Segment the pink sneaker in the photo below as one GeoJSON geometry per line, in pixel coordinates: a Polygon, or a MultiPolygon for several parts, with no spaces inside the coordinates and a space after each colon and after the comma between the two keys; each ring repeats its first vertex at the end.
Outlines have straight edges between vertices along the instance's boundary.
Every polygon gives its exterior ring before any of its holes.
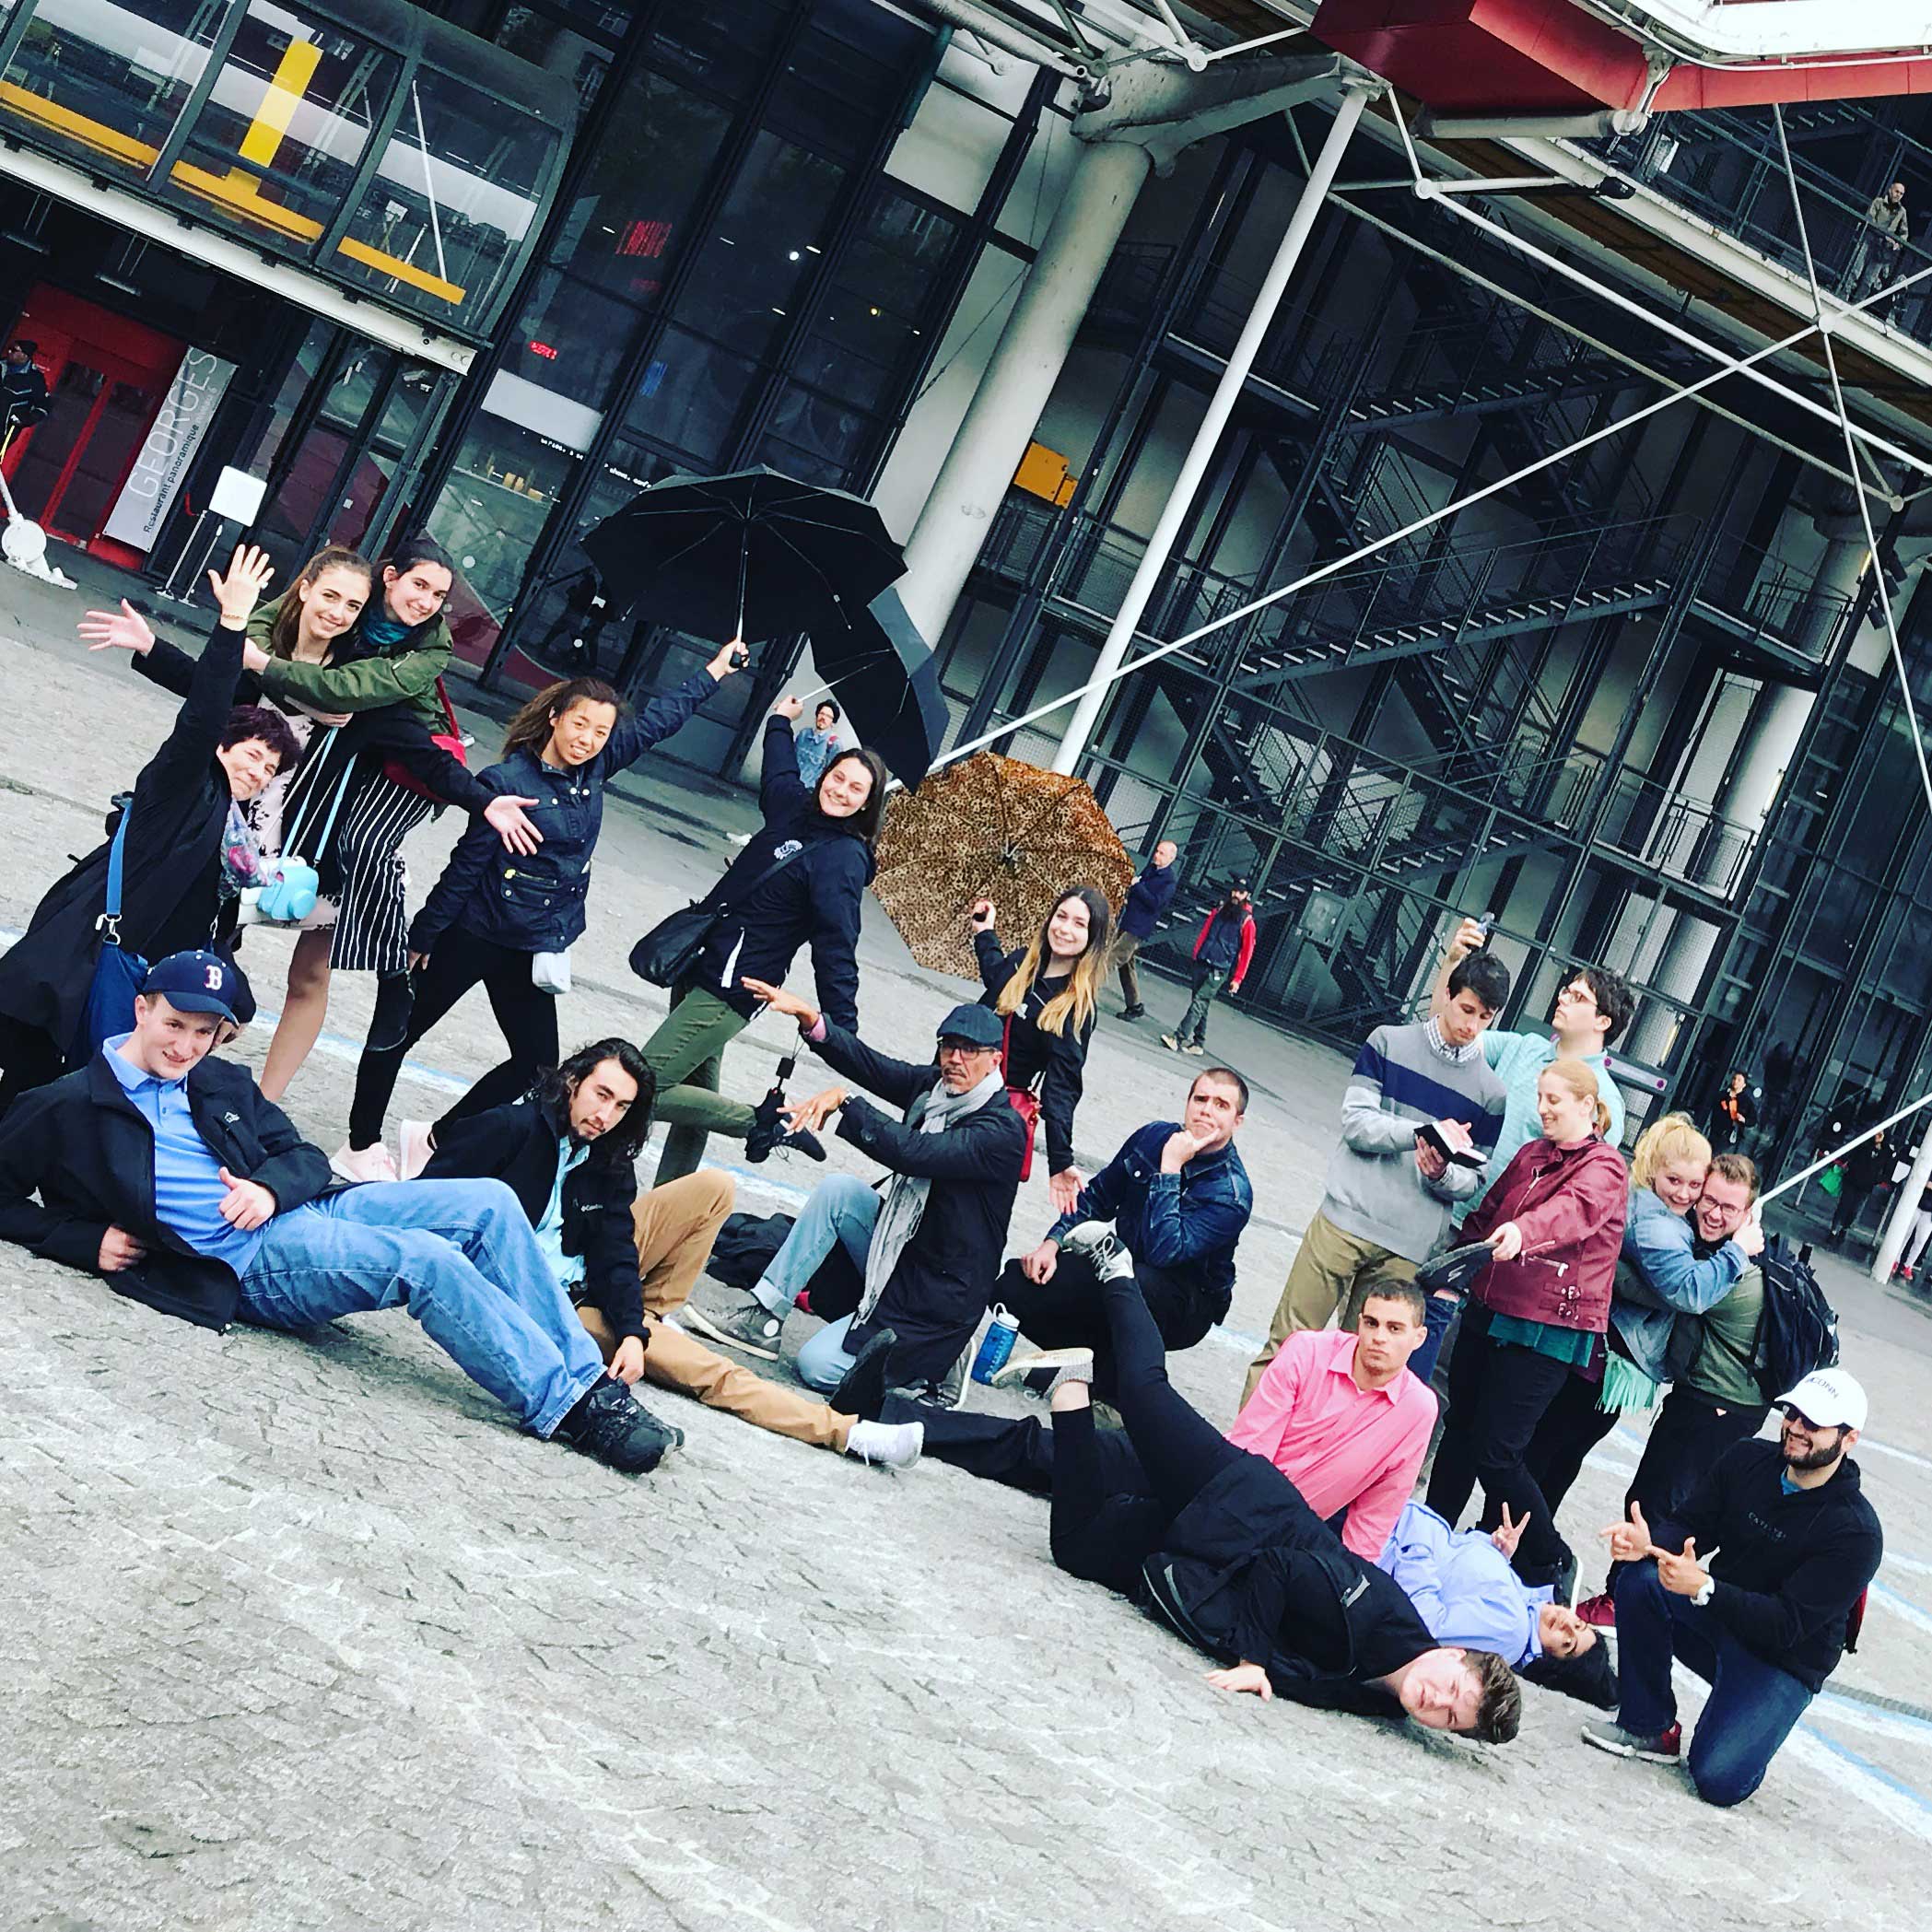
{"type": "Polygon", "coordinates": [[[342,1179],[354,1183],[395,1182],[400,1178],[395,1164],[385,1143],[379,1142],[368,1149],[354,1151],[346,1141],[331,1158],[330,1165],[334,1173],[342,1179]]]}
{"type": "Polygon", "coordinates": [[[402,1124],[400,1133],[401,1158],[399,1177],[404,1180],[412,1180],[420,1177],[435,1151],[430,1122],[405,1120],[402,1124]]]}

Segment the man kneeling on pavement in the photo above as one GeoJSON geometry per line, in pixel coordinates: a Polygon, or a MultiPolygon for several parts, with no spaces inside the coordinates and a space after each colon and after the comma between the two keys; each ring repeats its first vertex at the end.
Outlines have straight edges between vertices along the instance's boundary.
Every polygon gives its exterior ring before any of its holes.
{"type": "Polygon", "coordinates": [[[1859,1606],[1883,1555],[1880,1526],[1849,1454],[1867,1421],[1867,1395],[1848,1372],[1834,1367],[1813,1371],[1779,1399],[1784,1420],[1778,1442],[1746,1441],[1726,1450],[1671,1519],[1650,1525],[1633,1503],[1627,1521],[1603,1532],[1622,1568],[1614,1587],[1622,1700],[1615,1717],[1586,1724],[1585,1741],[1619,1755],[1674,1765],[1684,1753],[1671,1674],[1676,1659],[1711,1685],[1688,1752],[1688,1770],[1700,1797],[1716,1807],[1739,1805],[1758,1788],[1773,1758],[1856,1637],[1859,1606]]]}
{"type": "Polygon", "coordinates": [[[639,1049],[622,1038],[606,1038],[585,1047],[543,1076],[531,1097],[464,1118],[453,1112],[437,1124],[426,1177],[500,1179],[517,1195],[552,1273],[616,1380],[629,1386],[644,1378],[777,1434],[895,1468],[909,1468],[919,1458],[922,1433],[917,1422],[896,1426],[860,1421],[749,1372],[700,1343],[672,1318],[685,1304],[734,1200],[730,1177],[706,1169],[650,1189],[639,1189],[634,1161],[650,1130],[656,1079],[639,1049]]]}
{"type": "Polygon", "coordinates": [[[905,1110],[902,1121],[838,1085],[787,1110],[794,1130],[816,1130],[837,1115],[838,1135],[880,1163],[893,1177],[883,1196],[853,1176],[834,1175],[818,1185],[746,1301],[716,1317],[692,1305],[689,1319],[714,1337],[755,1356],[776,1360],[784,1322],[824,1260],[841,1246],[863,1278],[860,1302],[808,1341],[796,1356],[797,1374],[812,1388],[836,1391],[865,1357],[868,1383],[903,1388],[945,1402],[963,1370],[962,1356],[989,1303],[1019,1183],[1027,1130],[1008,1100],[999,1061],[1003,1023],[989,1007],[958,1005],[939,1024],[936,1063],[914,1064],[879,1053],[784,989],[747,978],[745,988],[773,1010],[797,1020],[803,1036],[834,1070],[905,1110]]]}
{"type": "Polygon", "coordinates": [[[18,1100],[0,1127],[0,1235],[47,1259],[100,1274],[129,1299],[220,1332],[235,1320],[291,1331],[401,1304],[469,1376],[505,1404],[531,1434],[560,1440],[625,1472],[646,1472],[681,1441],[610,1375],[552,1273],[515,1195],[496,1180],[343,1184],[243,1067],[211,1057],[211,1049],[232,1027],[242,982],[232,965],[211,952],[165,956],[146,973],[130,1032],[108,1038],[86,1065],[18,1100]]]}
{"type": "Polygon", "coordinates": [[[996,1294],[1027,1339],[1043,1350],[1083,1345],[1095,1351],[1095,1395],[1110,1400],[1113,1383],[1112,1353],[1098,1279],[1085,1251],[1061,1251],[1069,1232],[1085,1223],[1110,1222],[1118,1246],[1130,1255],[1149,1310],[1169,1351],[1192,1348],[1227,1314],[1235,1280],[1235,1247],[1252,1212],[1253,1190],[1235,1142],[1249,1094],[1245,1079],[1228,1068],[1214,1067],[1199,1071],[1189,1087],[1181,1122],[1156,1120],[1132,1134],[1109,1164],[1083,1187],[1073,1210],[1058,1219],[1034,1250],[1005,1264],[996,1294]]]}

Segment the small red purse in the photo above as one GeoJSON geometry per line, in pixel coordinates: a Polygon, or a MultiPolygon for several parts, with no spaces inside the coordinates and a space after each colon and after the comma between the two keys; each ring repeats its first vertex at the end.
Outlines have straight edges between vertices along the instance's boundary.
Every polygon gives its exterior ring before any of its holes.
{"type": "MultiPolygon", "coordinates": [[[[1040,1111],[1039,1097],[1028,1088],[1013,1085],[1009,1079],[1005,1089],[1008,1102],[1022,1119],[1026,1130],[1026,1140],[1019,1178],[1023,1182],[1030,1177],[1036,1128],[1040,1111]]],[[[1001,1055],[1001,1069],[1003,1079],[1006,1075],[1012,1021],[1011,1014],[1004,1021],[1001,1055]]]]}
{"type": "MultiPolygon", "coordinates": [[[[431,743],[467,769],[464,744],[442,680],[439,676],[436,688],[448,725],[448,733],[431,733],[431,743]]],[[[427,785],[396,758],[385,759],[382,768],[385,777],[413,795],[440,804],[447,802],[443,796],[427,785]]]]}

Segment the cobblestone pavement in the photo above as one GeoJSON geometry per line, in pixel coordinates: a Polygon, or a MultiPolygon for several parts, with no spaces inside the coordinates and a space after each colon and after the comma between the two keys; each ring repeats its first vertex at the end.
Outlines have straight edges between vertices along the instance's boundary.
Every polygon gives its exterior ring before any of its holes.
{"type": "MultiPolygon", "coordinates": [[[[1506,1751],[1207,1691],[1200,1660],[1122,1603],[1051,1568],[1043,1505],[931,1465],[892,1478],[661,1396],[689,1442],[655,1479],[631,1482],[520,1434],[399,1316],[343,1322],[306,1339],[192,1330],[6,1248],[0,1342],[0,1929],[207,1932],[575,1932],[578,1927],[921,1928],[1600,1925],[1636,1928],[1914,1924],[1932,1824],[1932,1428],[1926,1306],[1827,1264],[1875,1417],[1863,1463],[1890,1544],[1865,1637],[1751,1804],[1727,1814],[1699,1807],[1680,1774],[1621,1763],[1578,1744],[1581,1706],[1530,1690],[1522,1739],[1506,1751]]],[[[158,737],[168,707],[128,672],[70,643],[80,603],[0,573],[0,921],[10,936],[158,737]]],[[[1228,1329],[1176,1362],[1177,1381],[1212,1414],[1225,1415],[1313,1204],[1345,1068],[1341,1058],[1217,1012],[1213,1041],[1257,1085],[1244,1142],[1261,1203],[1228,1329]]],[[[663,1001],[623,970],[630,938],[712,875],[747,801],[660,760],[610,813],[566,1039],[652,1025],[663,1001]]],[[[1112,1023],[1098,1036],[1076,1139],[1090,1165],[1180,1093],[1185,1075],[1153,1036],[1112,1023]]],[[[881,918],[864,943],[864,1031],[914,1051],[959,988],[915,967],[881,918]]],[[[326,1148],[339,1142],[370,988],[345,978],[292,1109],[326,1148]]],[[[422,1115],[497,1052],[486,1005],[474,1000],[422,1043],[397,1109],[422,1115]]],[[[1564,1511],[1576,1539],[1614,1516],[1641,1437],[1620,1428],[1564,1511]]],[[[779,1165],[742,1174],[746,1205],[791,1204],[817,1170],[779,1165]]],[[[733,1092],[763,1090],[780,1036],[761,1025],[727,1062],[733,1092]]],[[[266,1006],[276,1005],[286,940],[252,934],[244,955],[266,1006]]],[[[419,895],[455,830],[447,816],[409,849],[419,895]]],[[[1014,1247],[1032,1244],[1049,1215],[1036,1178],[1014,1220],[1014,1247]]]]}

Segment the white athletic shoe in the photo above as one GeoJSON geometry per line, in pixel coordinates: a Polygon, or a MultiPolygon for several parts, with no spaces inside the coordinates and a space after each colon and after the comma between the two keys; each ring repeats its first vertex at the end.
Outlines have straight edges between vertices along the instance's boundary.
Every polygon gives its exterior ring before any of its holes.
{"type": "Polygon", "coordinates": [[[1017,1355],[1010,1359],[991,1378],[991,1387],[1018,1387],[1027,1394],[1045,1400],[1058,1387],[1070,1382],[1092,1383],[1095,1362],[1094,1350],[1083,1346],[1017,1355]]]}
{"type": "Polygon", "coordinates": [[[919,1459],[923,1449],[923,1424],[917,1422],[896,1424],[858,1420],[852,1424],[845,1453],[870,1465],[902,1470],[912,1469],[919,1459]]]}
{"type": "Polygon", "coordinates": [[[401,1178],[393,1160],[385,1143],[379,1142],[369,1148],[356,1152],[346,1141],[331,1157],[330,1164],[333,1172],[343,1180],[354,1183],[395,1182],[401,1178]]]}
{"type": "Polygon", "coordinates": [[[400,1133],[400,1179],[414,1180],[421,1176],[434,1153],[431,1123],[406,1119],[402,1124],[400,1133]]]}

